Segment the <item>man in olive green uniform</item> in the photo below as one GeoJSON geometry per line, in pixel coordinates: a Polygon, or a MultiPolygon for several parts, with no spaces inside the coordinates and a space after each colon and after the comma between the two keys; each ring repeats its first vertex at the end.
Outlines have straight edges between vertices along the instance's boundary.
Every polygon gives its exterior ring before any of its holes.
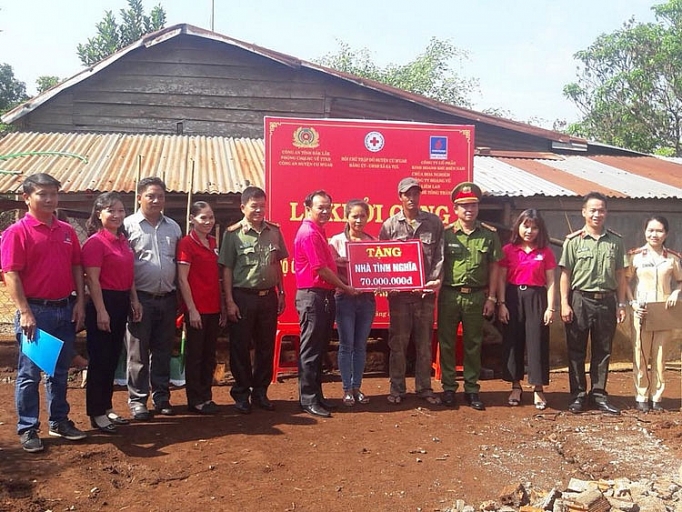
{"type": "Polygon", "coordinates": [[[582,216],[585,220],[585,227],[567,236],[559,263],[561,270],[560,284],[561,302],[561,314],[565,327],[568,351],[570,392],[573,400],[569,406],[569,412],[579,413],[587,409],[587,394],[585,364],[588,335],[591,340],[591,353],[590,372],[591,384],[590,399],[600,411],[618,415],[620,410],[607,401],[606,385],[613,338],[617,324],[625,320],[626,276],[627,258],[621,236],[603,227],[607,214],[606,199],[601,193],[591,192],[583,198],[582,216]]]}
{"type": "Polygon", "coordinates": [[[494,314],[496,304],[499,272],[498,262],[502,257],[501,244],[495,228],[477,221],[481,189],[473,183],[465,182],[456,186],[451,195],[457,220],[444,231],[444,274],[438,302],[438,334],[444,405],[452,407],[456,405],[455,391],[457,387],[456,378],[455,346],[458,324],[462,322],[464,353],[464,392],[467,403],[476,410],[484,410],[485,406],[478,395],[480,387],[478,381],[481,368],[481,348],[483,340],[483,330],[484,316],[488,317],[494,314]]]}
{"type": "Polygon", "coordinates": [[[230,367],[235,381],[231,391],[237,411],[243,414],[251,413],[251,403],[265,410],[273,410],[274,406],[267,396],[267,390],[272,378],[274,347],[277,325],[277,318],[284,310],[285,301],[280,260],[289,257],[281,232],[277,225],[265,220],[266,202],[265,192],[257,187],[247,187],[241,194],[241,208],[244,218],[227,229],[220,249],[219,262],[223,267],[223,284],[229,328],[230,367]],[[255,351],[255,363],[252,371],[250,349],[252,341],[255,351]]]}

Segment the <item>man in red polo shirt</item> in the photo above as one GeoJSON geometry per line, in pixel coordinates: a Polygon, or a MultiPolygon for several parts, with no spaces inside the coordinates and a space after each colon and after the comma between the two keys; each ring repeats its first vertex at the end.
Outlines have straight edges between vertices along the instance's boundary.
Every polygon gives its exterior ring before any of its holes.
{"type": "Polygon", "coordinates": [[[299,363],[299,386],[300,402],[302,409],[310,414],[323,417],[329,417],[333,406],[324,400],[321,383],[323,358],[327,351],[335,318],[335,303],[334,294],[335,288],[339,288],[349,295],[358,295],[358,291],[342,282],[336,272],[336,265],[330,249],[323,226],[330,220],[332,197],[322,189],[309,194],[304,201],[306,215],[296,235],[294,243],[294,263],[297,291],[295,300],[301,329],[299,363]]]}
{"type": "MultiPolygon", "coordinates": [[[[28,213],[2,233],[1,262],[10,296],[18,309],[15,322],[15,330],[19,343],[23,335],[33,341],[38,328],[64,341],[53,377],[47,377],[46,391],[49,415],[49,435],[77,441],[86,437],[68,418],[70,408],[66,398],[68,370],[72,359],[76,328],[80,330],[84,320],[84,292],[80,247],[76,233],[69,224],[58,220],[53,213],[57,207],[60,182],[48,174],[40,173],[26,177],[23,184],[23,197],[28,207],[28,213]]],[[[20,350],[16,388],[17,430],[24,450],[30,452],[43,451],[43,444],[38,435],[40,401],[38,396],[42,370],[20,350]]]]}

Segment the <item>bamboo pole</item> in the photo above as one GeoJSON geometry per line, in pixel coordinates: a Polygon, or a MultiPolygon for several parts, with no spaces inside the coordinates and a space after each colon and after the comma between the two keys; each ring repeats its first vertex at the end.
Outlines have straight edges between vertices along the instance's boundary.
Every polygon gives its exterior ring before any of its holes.
{"type": "Polygon", "coordinates": [[[191,210],[192,201],[193,195],[193,189],[195,166],[195,162],[193,159],[191,165],[190,177],[190,181],[187,199],[186,224],[186,228],[185,232],[189,234],[190,228],[190,223],[189,218],[191,210]]]}
{"type": "Polygon", "coordinates": [[[141,177],[142,155],[138,155],[137,161],[138,165],[137,166],[135,183],[134,192],[134,205],[133,210],[136,214],[139,205],[137,199],[137,191],[141,177]]]}

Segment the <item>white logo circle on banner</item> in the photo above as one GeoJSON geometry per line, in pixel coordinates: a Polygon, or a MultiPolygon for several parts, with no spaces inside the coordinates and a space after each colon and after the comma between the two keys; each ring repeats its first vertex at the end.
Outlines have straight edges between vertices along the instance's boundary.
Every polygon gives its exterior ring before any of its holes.
{"type": "Polygon", "coordinates": [[[375,131],[371,131],[366,135],[364,140],[365,146],[368,150],[372,152],[376,152],[380,151],[383,147],[385,142],[383,135],[379,132],[375,131]]]}

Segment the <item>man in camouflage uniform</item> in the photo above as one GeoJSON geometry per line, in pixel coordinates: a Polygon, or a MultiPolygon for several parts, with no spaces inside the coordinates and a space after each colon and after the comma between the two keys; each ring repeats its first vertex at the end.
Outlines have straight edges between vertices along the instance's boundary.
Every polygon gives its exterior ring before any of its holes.
{"type": "MultiPolygon", "coordinates": [[[[465,182],[456,186],[451,195],[457,220],[445,229],[444,240],[444,275],[438,303],[438,334],[444,405],[452,407],[456,406],[456,372],[455,347],[458,324],[462,322],[464,352],[463,360],[465,400],[474,410],[484,410],[485,406],[478,395],[480,387],[478,381],[481,368],[481,350],[483,339],[484,316],[489,317],[494,315],[498,292],[499,267],[498,262],[502,257],[501,244],[495,228],[477,221],[481,189],[473,183],[465,182]]],[[[499,290],[499,295],[504,298],[504,290],[499,290]]]]}
{"type": "Polygon", "coordinates": [[[591,386],[590,399],[600,411],[612,414],[619,414],[620,410],[607,401],[606,385],[613,338],[617,324],[624,321],[626,314],[625,300],[627,283],[625,273],[627,258],[621,236],[603,226],[607,214],[606,199],[601,193],[590,192],[583,199],[582,215],[585,220],[585,227],[567,236],[559,263],[561,270],[560,284],[561,302],[561,315],[565,325],[568,352],[570,392],[573,400],[569,406],[569,412],[579,413],[587,409],[587,395],[585,365],[588,335],[591,340],[591,359],[590,370],[591,386]]]}

